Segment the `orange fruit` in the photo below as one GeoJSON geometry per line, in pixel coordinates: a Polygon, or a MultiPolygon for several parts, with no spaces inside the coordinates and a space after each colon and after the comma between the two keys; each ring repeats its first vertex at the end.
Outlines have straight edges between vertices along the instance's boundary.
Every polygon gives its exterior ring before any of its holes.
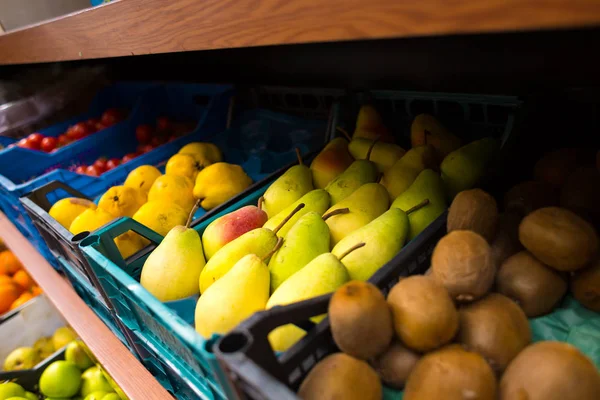
{"type": "Polygon", "coordinates": [[[13,302],[19,298],[20,294],[20,288],[15,284],[2,284],[0,287],[0,314],[1,314],[9,310],[13,302]]]}
{"type": "Polygon", "coordinates": [[[35,296],[36,296],[43,293],[42,289],[38,286],[33,286],[31,289],[31,293],[35,296]]]}
{"type": "Polygon", "coordinates": [[[22,268],[22,265],[18,258],[9,250],[4,251],[0,252],[0,265],[4,268],[5,274],[12,275],[22,268]]]}
{"type": "Polygon", "coordinates": [[[35,282],[29,275],[25,270],[19,270],[12,277],[13,281],[20,285],[21,287],[25,289],[29,289],[36,284],[35,283],[35,282]]]}
{"type": "Polygon", "coordinates": [[[27,302],[35,297],[32,293],[28,292],[25,292],[22,294],[11,304],[9,309],[12,310],[18,307],[27,302]]]}
{"type": "Polygon", "coordinates": [[[12,284],[13,282],[12,278],[10,276],[6,275],[0,275],[0,285],[5,284],[5,283],[12,284]]]}

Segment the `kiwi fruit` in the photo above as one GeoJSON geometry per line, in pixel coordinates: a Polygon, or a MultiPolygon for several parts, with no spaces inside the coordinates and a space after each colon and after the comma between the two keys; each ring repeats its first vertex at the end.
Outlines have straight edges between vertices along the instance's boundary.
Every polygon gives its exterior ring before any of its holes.
{"type": "Polygon", "coordinates": [[[574,271],[583,267],[590,262],[598,250],[598,237],[592,225],[571,211],[557,207],[547,207],[532,212],[523,219],[519,227],[519,238],[524,247],[543,263],[559,271],[574,271]]]}
{"type": "Polygon", "coordinates": [[[372,360],[371,364],[382,380],[386,385],[395,389],[403,389],[407,379],[414,367],[421,357],[421,355],[411,350],[403,345],[398,341],[394,341],[390,347],[384,352],[372,360]]]}
{"type": "Polygon", "coordinates": [[[506,212],[501,214],[500,213],[497,232],[493,242],[491,244],[491,248],[492,256],[496,270],[497,270],[504,261],[509,257],[523,249],[518,237],[518,230],[522,217],[518,214],[514,212],[506,212]]]}
{"type": "Polygon", "coordinates": [[[496,200],[488,193],[480,189],[473,189],[463,191],[457,194],[450,206],[447,219],[447,226],[448,232],[459,230],[471,230],[483,236],[488,242],[492,241],[496,233],[496,227],[498,220],[498,210],[496,200]]]}
{"type": "Polygon", "coordinates": [[[431,400],[435,399],[456,400],[474,399],[479,400],[497,400],[497,382],[493,372],[482,356],[475,352],[468,351],[459,345],[454,344],[424,355],[417,363],[409,377],[405,387],[403,400],[431,400]]]}
{"type": "Polygon", "coordinates": [[[593,311],[600,312],[600,258],[598,258],[588,267],[578,271],[571,277],[570,289],[575,299],[579,301],[583,306],[593,311]]]}
{"type": "Polygon", "coordinates": [[[336,353],[326,357],[314,366],[302,383],[297,394],[300,398],[306,400],[335,400],[339,399],[350,400],[381,400],[383,388],[380,380],[376,372],[365,361],[359,360],[343,353],[336,353]]]}
{"type": "Polygon", "coordinates": [[[594,167],[586,167],[575,170],[567,179],[561,190],[560,197],[560,203],[561,207],[567,208],[593,224],[600,224],[600,172],[594,167]]]}
{"type": "Polygon", "coordinates": [[[514,300],[522,309],[528,318],[537,317],[551,312],[558,304],[567,291],[567,282],[563,276],[538,260],[528,251],[521,251],[507,259],[501,266],[497,273],[496,280],[496,291],[514,300]]]}
{"type": "Polygon", "coordinates": [[[537,209],[552,206],[558,206],[559,202],[558,197],[558,193],[555,187],[546,182],[534,181],[525,181],[514,186],[504,195],[504,210],[519,213],[522,217],[537,209]]]}
{"type": "Polygon", "coordinates": [[[600,395],[600,374],[593,363],[575,347],[566,343],[554,341],[541,341],[526,347],[509,365],[501,379],[499,387],[500,400],[524,399],[529,400],[591,400],[598,399],[600,395]]]}
{"type": "Polygon", "coordinates": [[[330,301],[328,312],[333,339],[340,350],[356,358],[366,360],[381,354],[390,344],[394,334],[391,312],[385,298],[378,288],[371,283],[358,281],[351,281],[340,287],[333,295],[330,301]]]}
{"type": "Polygon", "coordinates": [[[394,328],[397,335],[407,347],[422,352],[433,350],[451,341],[457,332],[458,326],[458,314],[454,304],[445,288],[431,277],[416,275],[401,280],[392,288],[388,296],[387,301],[392,311],[394,328]]]}
{"type": "Polygon", "coordinates": [[[578,166],[580,151],[574,148],[565,148],[550,152],[545,154],[534,166],[534,176],[535,180],[545,182],[557,187],[561,187],[566,181],[570,173],[578,166]]]}
{"type": "Polygon", "coordinates": [[[446,288],[453,299],[459,302],[467,302],[475,300],[485,295],[489,290],[493,283],[496,270],[490,246],[484,238],[475,232],[459,230],[450,232],[439,241],[434,249],[431,260],[432,271],[431,276],[440,282],[446,288]]]}
{"type": "Polygon", "coordinates": [[[457,341],[470,350],[478,352],[485,358],[496,373],[501,374],[513,358],[531,342],[531,332],[526,315],[516,303],[502,294],[492,293],[480,300],[464,306],[459,309],[459,316],[460,326],[457,341]]]}

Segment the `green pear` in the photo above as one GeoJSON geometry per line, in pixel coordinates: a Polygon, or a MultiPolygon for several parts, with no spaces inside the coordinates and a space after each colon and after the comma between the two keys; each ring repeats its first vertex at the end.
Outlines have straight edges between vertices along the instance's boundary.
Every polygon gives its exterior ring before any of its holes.
{"type": "Polygon", "coordinates": [[[19,384],[12,382],[6,382],[0,384],[0,400],[5,400],[11,397],[25,397],[25,390],[19,384]]]}
{"type": "Polygon", "coordinates": [[[445,185],[447,194],[450,200],[458,193],[464,190],[473,188],[480,180],[484,175],[487,169],[496,156],[499,150],[499,143],[496,139],[490,138],[485,138],[470,143],[448,154],[443,160],[440,167],[442,179],[445,185]]]}
{"type": "Polygon", "coordinates": [[[363,185],[348,197],[328,209],[324,216],[325,218],[331,234],[331,247],[335,246],[339,241],[356,230],[367,224],[385,212],[389,206],[389,200],[388,193],[384,186],[377,183],[368,183],[363,185]],[[334,211],[347,208],[349,212],[328,216],[334,211]]]}
{"type": "MultiPolygon", "coordinates": [[[[249,254],[253,254],[261,258],[271,254],[278,241],[278,233],[297,213],[306,207],[304,203],[299,203],[280,221],[278,225],[271,228],[266,226],[262,228],[254,229],[242,235],[231,241],[222,247],[210,258],[196,283],[199,283],[200,293],[204,294],[207,289],[222,277],[240,260],[245,256],[249,254]]],[[[264,262],[268,262],[267,258],[264,262]]]]}
{"type": "Polygon", "coordinates": [[[273,217],[284,209],[292,204],[313,189],[313,179],[311,169],[304,165],[300,154],[298,148],[296,149],[299,165],[292,166],[281,176],[271,184],[262,197],[262,208],[267,214],[269,218],[273,217]]]}
{"type": "Polygon", "coordinates": [[[277,231],[280,237],[285,237],[291,228],[301,217],[309,212],[314,211],[320,215],[324,213],[330,205],[330,197],[328,192],[322,189],[316,189],[307,193],[294,203],[287,207],[279,213],[270,219],[264,224],[263,228],[274,229],[281,224],[294,209],[300,204],[305,204],[305,207],[297,213],[277,231]]]}
{"type": "Polygon", "coordinates": [[[179,225],[172,228],[157,247],[148,257],[144,263],[141,273],[140,284],[160,301],[174,301],[198,294],[198,280],[206,264],[201,239],[197,231],[188,227],[198,206],[197,202],[190,214],[186,226],[179,225]]]}
{"type": "Polygon", "coordinates": [[[323,189],[336,177],[348,168],[354,160],[348,150],[348,142],[343,138],[339,137],[331,140],[313,160],[310,166],[312,173],[314,186],[318,189],[323,189]]]}
{"type": "MultiPolygon", "coordinates": [[[[269,296],[270,277],[268,268],[264,261],[273,253],[269,252],[262,258],[254,254],[245,255],[220,279],[207,289],[198,300],[195,311],[195,330],[204,337],[209,338],[214,334],[225,334],[254,313],[265,309],[269,296]]],[[[276,251],[281,244],[282,240],[280,237],[272,251],[276,251]]]]}
{"type": "MultiPolygon", "coordinates": [[[[68,361],[60,360],[52,363],[44,370],[39,379],[39,387],[40,391],[43,395],[48,397],[67,398],[71,397],[78,393],[82,385],[81,372],[76,365],[68,361]]],[[[83,397],[88,394],[82,393],[83,397]]]]}
{"type": "Polygon", "coordinates": [[[421,171],[427,168],[430,168],[436,165],[436,156],[433,146],[425,145],[412,148],[389,169],[384,173],[380,183],[384,185],[389,192],[390,201],[394,200],[412,184],[421,171]]]}
{"type": "MultiPolygon", "coordinates": [[[[372,161],[376,164],[379,172],[382,173],[389,169],[393,164],[403,156],[406,152],[403,148],[395,144],[378,142],[374,145],[370,159],[372,161]]],[[[366,159],[369,148],[373,142],[372,140],[358,137],[360,138],[355,138],[349,143],[348,148],[352,156],[356,159],[366,159]]]]}
{"type": "MultiPolygon", "coordinates": [[[[397,208],[390,209],[366,225],[341,240],[332,250],[332,254],[341,258],[359,243],[366,243],[363,247],[357,249],[344,257],[343,262],[352,280],[366,281],[379,269],[392,259],[402,248],[409,233],[409,222],[407,213],[397,208]]],[[[411,212],[428,204],[427,200],[407,212],[411,212]]]]}
{"type": "Polygon", "coordinates": [[[426,199],[430,201],[427,206],[408,214],[409,223],[410,227],[408,239],[412,240],[447,209],[446,196],[442,180],[439,174],[430,169],[426,169],[419,174],[411,186],[399,196],[394,201],[391,206],[405,211],[426,199]]]}
{"type": "MultiPolygon", "coordinates": [[[[344,256],[336,257],[331,253],[324,253],[315,258],[305,266],[291,276],[278,287],[268,300],[266,307],[268,309],[278,305],[290,304],[333,292],[349,280],[349,276],[344,264],[340,261],[344,256]]],[[[304,335],[305,331],[292,324],[288,324],[277,328],[270,333],[268,337],[272,347],[276,351],[285,351],[304,335]]],[[[316,324],[323,319],[324,315],[311,318],[316,324]]],[[[361,243],[355,246],[348,252],[351,252],[365,244],[361,243]]]]}
{"type": "Polygon", "coordinates": [[[330,251],[330,236],[329,229],[319,214],[315,212],[309,212],[301,217],[290,229],[286,236],[282,246],[272,257],[268,265],[271,277],[270,281],[271,293],[275,291],[284,281],[307,264],[317,256],[330,251]]]}
{"type": "Polygon", "coordinates": [[[374,146],[377,142],[377,139],[372,141],[365,159],[355,161],[341,174],[328,184],[325,190],[331,195],[331,205],[334,205],[346,198],[361,186],[366,183],[374,182],[378,179],[379,173],[376,165],[370,158],[374,146]]]}

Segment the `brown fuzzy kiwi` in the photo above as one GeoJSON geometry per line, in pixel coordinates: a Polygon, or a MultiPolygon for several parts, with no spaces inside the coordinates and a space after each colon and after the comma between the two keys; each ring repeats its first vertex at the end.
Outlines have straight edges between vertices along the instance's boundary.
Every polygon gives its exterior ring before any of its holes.
{"type": "Polygon", "coordinates": [[[493,372],[482,356],[475,352],[467,351],[459,345],[451,345],[424,355],[414,368],[407,381],[404,393],[403,400],[432,400],[436,399],[455,400],[475,399],[480,400],[496,400],[497,394],[497,382],[493,372]]]}
{"type": "Polygon", "coordinates": [[[444,287],[429,276],[416,275],[401,280],[392,288],[388,296],[387,301],[392,311],[395,332],[405,345],[410,348],[422,352],[429,351],[439,347],[451,341],[455,335],[458,327],[458,313],[449,295],[444,287]]]}
{"type": "Polygon", "coordinates": [[[583,306],[593,311],[600,312],[600,258],[598,258],[588,267],[578,271],[571,277],[571,281],[570,288],[573,295],[583,306]]]}
{"type": "Polygon", "coordinates": [[[448,232],[459,230],[471,230],[483,236],[488,242],[492,241],[496,233],[498,218],[498,210],[496,200],[486,192],[480,189],[473,189],[463,191],[457,194],[452,203],[449,210],[447,220],[447,228],[448,232]]]}
{"type": "Polygon", "coordinates": [[[560,197],[560,205],[574,212],[593,224],[600,224],[600,172],[594,167],[586,167],[575,170],[567,179],[561,190],[560,197]]]}
{"type": "Polygon", "coordinates": [[[565,182],[569,175],[574,169],[578,165],[580,152],[579,149],[569,148],[566,148],[547,153],[538,161],[534,167],[534,180],[546,182],[556,187],[561,187],[565,182]]]}
{"type": "Polygon", "coordinates": [[[501,374],[515,356],[531,342],[531,332],[527,318],[524,313],[514,301],[503,295],[495,293],[491,293],[483,299],[459,308],[460,326],[457,341],[470,350],[480,353],[488,362],[494,371],[501,374]]]}
{"type": "Polygon", "coordinates": [[[496,271],[506,259],[523,249],[518,237],[518,233],[519,225],[522,219],[520,215],[514,212],[507,212],[500,214],[497,232],[493,242],[491,244],[492,255],[496,271]]]}
{"type": "Polygon", "coordinates": [[[500,382],[499,391],[499,400],[506,400],[524,399],[529,400],[594,400],[600,397],[600,374],[592,362],[575,347],[567,343],[552,341],[542,341],[529,346],[520,353],[507,368],[500,382]]]}
{"type": "Polygon", "coordinates": [[[407,379],[414,367],[421,357],[421,355],[411,350],[403,345],[398,341],[394,341],[390,347],[383,353],[371,361],[371,364],[382,380],[386,385],[396,389],[403,389],[407,379]]]}
{"type": "Polygon", "coordinates": [[[343,353],[335,353],[321,360],[309,373],[300,386],[298,396],[305,400],[335,400],[339,399],[350,400],[381,400],[383,389],[377,373],[365,362],[352,357],[343,353]]]}
{"type": "Polygon", "coordinates": [[[524,218],[519,227],[519,238],[524,247],[532,253],[537,259],[559,271],[574,271],[587,265],[598,251],[599,242],[597,234],[592,225],[571,211],[557,207],[548,207],[534,211],[524,218]]]}
{"type": "Polygon", "coordinates": [[[552,311],[558,304],[567,291],[567,283],[563,276],[538,260],[528,251],[521,251],[507,259],[499,269],[496,278],[496,291],[514,300],[523,310],[528,318],[544,315],[552,311]]]}
{"type": "Polygon", "coordinates": [[[525,181],[514,186],[504,195],[504,207],[505,211],[512,211],[524,216],[537,209],[552,206],[556,206],[559,204],[558,193],[555,187],[546,182],[534,181],[525,181]]]}
{"type": "Polygon", "coordinates": [[[371,283],[358,281],[352,281],[345,284],[335,292],[330,300],[328,314],[333,338],[340,350],[356,358],[367,360],[384,352],[391,342],[394,334],[391,311],[381,291],[371,283]]]}
{"type": "Polygon", "coordinates": [[[492,256],[491,248],[483,237],[472,231],[452,231],[441,239],[436,246],[431,257],[432,271],[431,276],[440,282],[448,291],[451,297],[459,302],[469,302],[484,296],[489,290],[493,282],[496,270],[492,256]]]}

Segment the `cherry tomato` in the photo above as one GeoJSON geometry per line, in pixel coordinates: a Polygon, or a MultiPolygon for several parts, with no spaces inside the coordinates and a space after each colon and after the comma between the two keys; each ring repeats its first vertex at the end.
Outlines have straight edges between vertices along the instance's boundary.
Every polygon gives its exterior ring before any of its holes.
{"type": "Polygon", "coordinates": [[[162,135],[159,136],[158,136],[153,137],[150,143],[153,147],[157,147],[167,142],[167,137],[162,135]]]}
{"type": "Polygon", "coordinates": [[[44,139],[44,135],[43,135],[39,133],[32,133],[26,138],[32,147],[33,148],[39,149],[41,145],[42,140],[44,139]]]}
{"type": "Polygon", "coordinates": [[[149,143],[152,137],[153,132],[153,128],[149,125],[148,124],[144,124],[136,127],[136,132],[135,132],[137,140],[140,144],[145,144],[149,143]]]}
{"type": "Polygon", "coordinates": [[[85,172],[87,175],[92,176],[99,176],[102,172],[97,169],[94,165],[89,165],[91,166],[86,167],[85,172]]]}
{"type": "Polygon", "coordinates": [[[168,117],[162,116],[157,118],[156,123],[157,130],[162,131],[168,130],[170,126],[170,122],[168,117]]]}
{"type": "Polygon", "coordinates": [[[73,140],[78,140],[90,134],[91,132],[86,122],[81,122],[74,125],[68,129],[67,133],[66,133],[69,138],[73,140]]]}
{"type": "Polygon", "coordinates": [[[130,161],[137,157],[139,155],[136,153],[129,153],[122,157],[122,163],[125,163],[130,161]]]}
{"type": "Polygon", "coordinates": [[[90,133],[94,133],[98,130],[96,125],[100,123],[98,119],[92,118],[90,119],[89,119],[85,122],[87,126],[90,133]]]}
{"type": "Polygon", "coordinates": [[[100,174],[106,171],[107,169],[107,158],[105,157],[101,157],[94,162],[93,165],[98,170],[100,174]]]}
{"type": "MultiPolygon", "coordinates": [[[[112,158],[106,162],[106,171],[112,170],[114,168],[120,165],[121,164],[121,160],[117,158],[112,158]]],[[[124,160],[123,162],[125,162],[124,160]]]]}
{"type": "Polygon", "coordinates": [[[85,165],[81,165],[77,167],[76,167],[75,171],[76,173],[85,175],[86,174],[86,170],[87,166],[85,165]]]}
{"type": "Polygon", "coordinates": [[[46,138],[42,139],[40,147],[42,151],[49,153],[56,149],[58,144],[58,139],[54,137],[44,137],[46,138]]]}
{"type": "Polygon", "coordinates": [[[167,142],[171,142],[179,138],[178,137],[178,136],[174,134],[173,133],[170,137],[169,135],[167,142]]]}
{"type": "Polygon", "coordinates": [[[58,140],[57,147],[62,147],[68,144],[72,141],[66,134],[63,134],[58,136],[58,140]]]}
{"type": "Polygon", "coordinates": [[[23,138],[17,142],[17,146],[22,148],[34,150],[39,150],[33,144],[29,142],[28,138],[23,138]]]}
{"type": "Polygon", "coordinates": [[[102,115],[101,119],[101,123],[106,126],[111,126],[117,123],[123,119],[123,116],[120,110],[113,108],[106,110],[102,115]]]}
{"type": "Polygon", "coordinates": [[[95,129],[96,131],[100,131],[106,128],[107,126],[100,122],[98,122],[97,124],[96,122],[95,129]]]}

